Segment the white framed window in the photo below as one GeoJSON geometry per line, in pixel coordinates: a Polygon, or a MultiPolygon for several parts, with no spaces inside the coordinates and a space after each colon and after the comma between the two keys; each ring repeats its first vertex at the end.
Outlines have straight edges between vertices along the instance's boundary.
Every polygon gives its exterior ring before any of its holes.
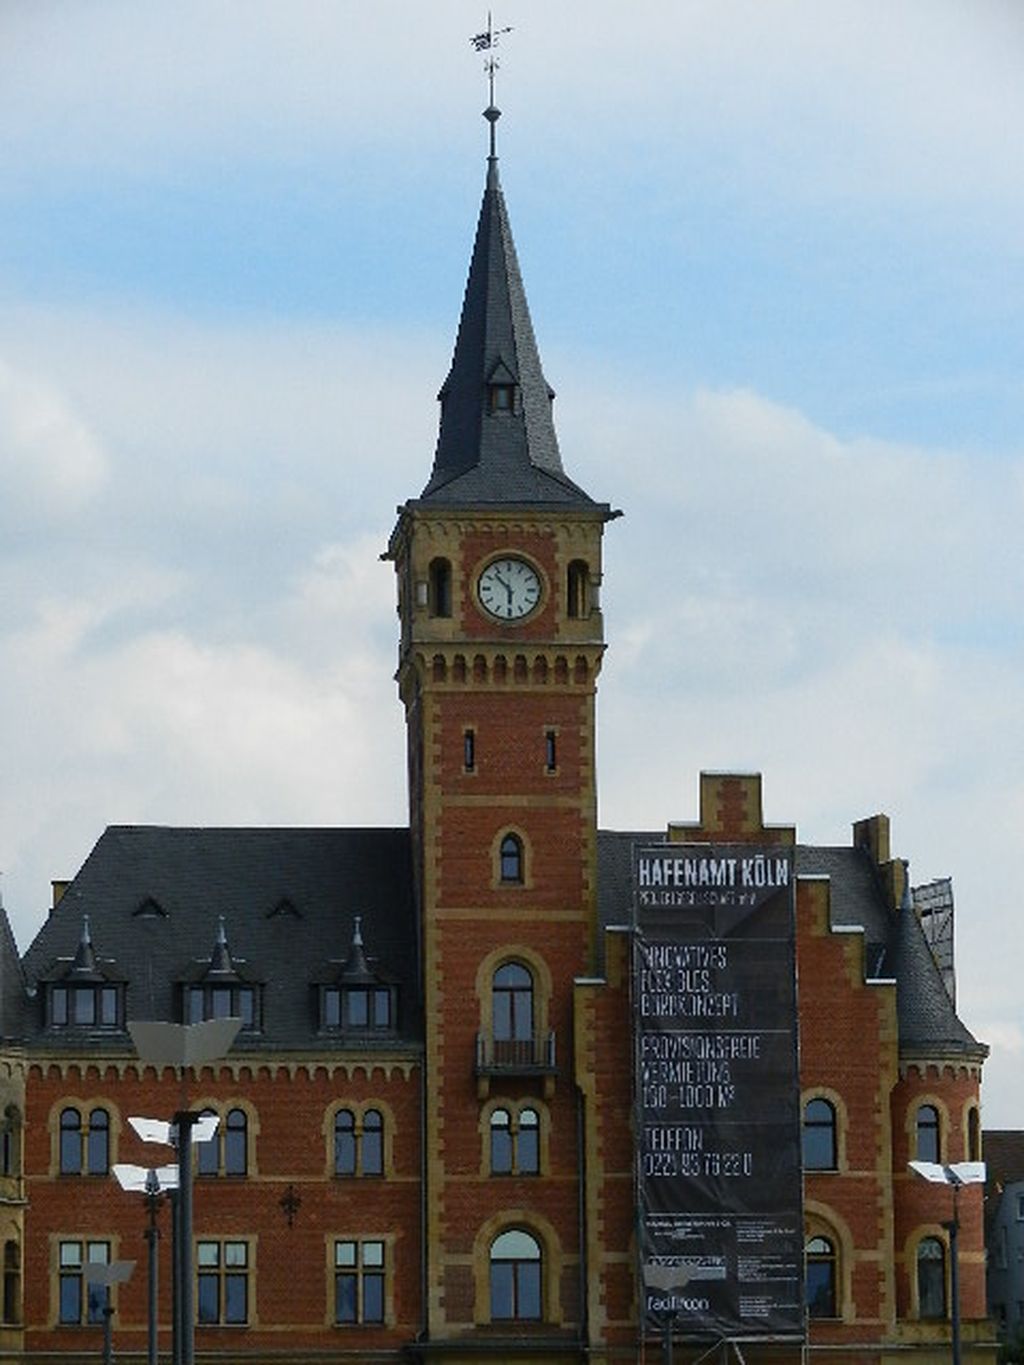
{"type": "Polygon", "coordinates": [[[379,1239],[337,1239],[334,1244],[334,1282],[335,1322],[340,1325],[368,1323],[383,1323],[385,1319],[386,1281],[386,1243],[379,1239]]]}
{"type": "Polygon", "coordinates": [[[196,1306],[197,1322],[202,1325],[245,1325],[249,1320],[251,1263],[249,1243],[245,1240],[213,1240],[203,1239],[196,1243],[196,1306]]]}

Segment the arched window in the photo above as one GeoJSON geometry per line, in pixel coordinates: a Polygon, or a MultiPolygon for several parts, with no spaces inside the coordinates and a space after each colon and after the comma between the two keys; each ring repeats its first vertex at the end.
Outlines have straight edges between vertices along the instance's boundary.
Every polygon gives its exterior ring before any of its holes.
{"type": "Polygon", "coordinates": [[[970,1106],[967,1115],[967,1159],[971,1161],[980,1161],[982,1152],[979,1110],[974,1106],[970,1106]]]}
{"type": "Polygon", "coordinates": [[[533,1236],[519,1228],[500,1233],[495,1239],[490,1248],[490,1307],[492,1321],[539,1321],[542,1317],[542,1260],[540,1246],[533,1236]]]}
{"type": "Polygon", "coordinates": [[[351,1110],[343,1109],[338,1111],[335,1117],[334,1142],[334,1173],[339,1176],[351,1176],[356,1174],[356,1146],[355,1117],[351,1110]]]}
{"type": "MultiPolygon", "coordinates": [[[[220,1166],[219,1155],[219,1135],[216,1131],[208,1141],[195,1143],[197,1168],[198,1175],[215,1177],[219,1175],[220,1166]]],[[[202,1116],[215,1116],[215,1111],[208,1108],[201,1111],[202,1116]]]]}
{"type": "Polygon", "coordinates": [[[439,557],[432,560],[429,566],[429,608],[431,616],[449,618],[452,614],[451,565],[447,558],[439,557]]]}
{"type": "Polygon", "coordinates": [[[21,1115],[16,1105],[10,1104],[5,1108],[0,1134],[0,1176],[19,1176],[22,1172],[22,1147],[21,1143],[22,1127],[21,1115]]]}
{"type": "Polygon", "coordinates": [[[109,1165],[109,1131],[110,1125],[109,1116],[103,1108],[97,1108],[90,1111],[87,1141],[87,1172],[91,1175],[104,1175],[108,1173],[109,1165]]]}
{"type": "Polygon", "coordinates": [[[539,1173],[539,1117],[536,1110],[528,1107],[519,1112],[515,1146],[515,1162],[518,1173],[522,1175],[530,1175],[539,1173]]]}
{"type": "MultiPolygon", "coordinates": [[[[242,1178],[248,1174],[248,1115],[244,1109],[237,1107],[229,1110],[226,1115],[221,1117],[215,1132],[208,1141],[195,1144],[198,1175],[205,1177],[233,1176],[242,1178]]],[[[216,1110],[209,1108],[202,1111],[204,1115],[216,1115],[216,1110]]]]}
{"type": "Polygon", "coordinates": [[[571,618],[583,618],[589,614],[588,593],[589,571],[587,563],[581,560],[572,560],[568,566],[567,573],[567,615],[571,618]]]}
{"type": "Polygon", "coordinates": [[[383,1123],[381,1113],[373,1108],[364,1112],[362,1128],[362,1175],[367,1176],[380,1176],[383,1171],[383,1123]]]}
{"type": "Polygon", "coordinates": [[[523,847],[522,842],[515,834],[507,834],[502,840],[500,846],[500,879],[502,883],[514,883],[521,884],[523,880],[523,847]]]}
{"type": "Polygon", "coordinates": [[[68,1107],[61,1111],[59,1123],[59,1169],[61,1174],[107,1175],[109,1169],[110,1143],[110,1120],[106,1109],[96,1108],[89,1113],[87,1123],[83,1123],[82,1116],[76,1108],[68,1107]]]}
{"type": "Polygon", "coordinates": [[[82,1147],[81,1116],[78,1110],[73,1108],[66,1108],[60,1114],[60,1151],[59,1168],[61,1174],[82,1174],[82,1147]]]}
{"type": "Polygon", "coordinates": [[[805,1170],[835,1170],[837,1166],[836,1113],[833,1105],[825,1098],[815,1097],[808,1101],[804,1110],[802,1137],[803,1145],[803,1162],[805,1170]]]}
{"type": "Polygon", "coordinates": [[[382,1175],[384,1170],[384,1124],[382,1114],[376,1109],[367,1109],[360,1119],[353,1110],[341,1109],[336,1112],[334,1123],[334,1174],[341,1177],[369,1177],[382,1175]]]}
{"type": "Polygon", "coordinates": [[[919,1317],[924,1318],[944,1318],[946,1314],[945,1261],[945,1247],[937,1237],[926,1237],[919,1243],[917,1251],[917,1277],[919,1317]]]}
{"type": "Polygon", "coordinates": [[[235,1107],[228,1112],[224,1126],[224,1174],[231,1176],[245,1176],[247,1172],[247,1116],[244,1110],[235,1107]]]}
{"type": "Polygon", "coordinates": [[[17,1242],[12,1239],[4,1242],[3,1259],[3,1292],[2,1307],[4,1324],[16,1324],[20,1319],[20,1248],[17,1242]]]}
{"type": "Polygon", "coordinates": [[[511,1116],[506,1109],[495,1109],[490,1116],[490,1165],[491,1173],[496,1175],[511,1174],[513,1169],[513,1158],[511,1116]]]}
{"type": "Polygon", "coordinates": [[[533,1175],[539,1173],[539,1117],[537,1111],[530,1106],[515,1113],[503,1108],[494,1109],[490,1118],[490,1170],[492,1175],[533,1175]]]}
{"type": "Polygon", "coordinates": [[[916,1120],[916,1156],[918,1160],[936,1163],[941,1161],[940,1123],[938,1110],[931,1104],[923,1104],[917,1109],[916,1120]]]}
{"type": "Polygon", "coordinates": [[[529,971],[518,962],[509,962],[500,967],[494,972],[492,992],[492,1018],[496,1057],[511,1061],[518,1051],[531,1047],[533,1039],[533,979],[529,971]]]}
{"type": "Polygon", "coordinates": [[[833,1242],[825,1236],[818,1235],[808,1239],[805,1245],[805,1275],[807,1311],[810,1318],[833,1318],[837,1316],[837,1258],[833,1242]]]}

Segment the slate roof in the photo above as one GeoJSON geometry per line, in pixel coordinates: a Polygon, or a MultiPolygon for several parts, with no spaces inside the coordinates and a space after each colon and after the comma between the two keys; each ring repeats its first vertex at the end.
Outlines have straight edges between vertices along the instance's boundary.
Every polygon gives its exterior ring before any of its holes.
{"type": "MultiPolygon", "coordinates": [[[[129,980],[129,1017],[179,1019],[176,984],[199,979],[218,949],[220,917],[232,966],[241,980],[263,984],[263,1031],[235,1045],[282,1050],[337,1049],[339,1038],[317,1033],[314,985],[334,979],[365,952],[372,970],[400,991],[398,1038],[413,1046],[422,1038],[416,915],[408,829],[199,829],[117,825],[107,829],[25,955],[21,968],[30,988],[65,974],[80,949],[87,914],[96,968],[106,980],[129,980]],[[364,948],[352,949],[357,916],[364,948]]],[[[799,846],[796,851],[797,874],[829,877],[833,925],[864,929],[868,977],[896,978],[901,1050],[983,1057],[986,1052],[959,1020],[913,909],[889,910],[871,858],[861,849],[799,846]]],[[[630,922],[632,846],[662,841],[663,832],[600,831],[598,835],[598,908],[602,926],[630,922]]],[[[2,967],[6,1035],[38,1040],[43,1024],[41,1001],[27,997],[13,952],[2,967]]],[[[46,1033],[47,1046],[77,1050],[84,1043],[81,1030],[61,1029],[46,1033]]]]}
{"type": "MultiPolygon", "coordinates": [[[[61,959],[69,967],[81,940],[83,915],[88,914],[97,965],[108,978],[122,972],[130,981],[128,1017],[180,1019],[174,984],[196,979],[215,953],[221,916],[233,967],[242,980],[263,984],[263,1031],[249,1039],[240,1034],[236,1047],[282,1049],[339,1048],[338,1036],[317,1036],[314,983],[335,978],[351,955],[355,917],[361,917],[365,951],[373,967],[399,987],[398,1034],[408,1043],[420,1038],[416,929],[408,830],[404,829],[205,829],[117,826],[107,829],[24,956],[24,969],[30,984],[52,977],[61,959]]],[[[47,1044],[74,1049],[83,1043],[79,1030],[63,1029],[48,1032],[47,1044]]],[[[33,1001],[27,1015],[37,1031],[42,1026],[42,1004],[33,1001]]]]}
{"type": "MultiPolygon", "coordinates": [[[[886,903],[873,862],[867,852],[859,848],[798,845],[796,849],[797,875],[829,877],[832,927],[856,927],[864,931],[866,976],[876,978],[894,978],[897,983],[897,1007],[901,1052],[912,1055],[920,1053],[953,1053],[980,1059],[987,1055],[987,1047],[977,1041],[957,1016],[916,914],[909,907],[893,912],[886,903]]],[[[598,840],[599,914],[603,925],[629,923],[632,845],[637,842],[661,843],[665,833],[601,831],[598,840]]]]}
{"type": "Polygon", "coordinates": [[[552,413],[553,392],[543,373],[499,177],[496,156],[490,159],[451,368],[440,392],[441,419],[432,475],[421,495],[423,501],[453,505],[524,504],[546,506],[596,506],[590,497],[564,473],[552,413]],[[494,383],[515,385],[517,396],[514,411],[491,411],[490,386],[494,383]]]}

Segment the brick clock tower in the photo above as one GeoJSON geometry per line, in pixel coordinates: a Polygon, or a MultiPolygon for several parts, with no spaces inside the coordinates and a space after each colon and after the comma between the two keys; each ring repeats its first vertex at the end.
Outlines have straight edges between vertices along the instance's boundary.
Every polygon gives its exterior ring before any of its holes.
{"type": "Polygon", "coordinates": [[[535,1316],[521,1298],[537,1296],[539,1313],[554,1336],[575,1334],[582,1307],[571,1290],[579,1260],[579,1150],[571,1060],[572,980],[594,970],[597,928],[596,895],[595,687],[604,648],[600,598],[602,528],[616,512],[590,498],[563,471],[552,415],[553,393],[542,371],[499,180],[494,140],[451,369],[440,393],[440,428],[432,474],[420,497],[403,505],[387,551],[396,567],[401,634],[398,682],[407,717],[410,815],[419,899],[425,1040],[425,1316],[428,1336],[438,1353],[482,1324],[535,1316]]]}

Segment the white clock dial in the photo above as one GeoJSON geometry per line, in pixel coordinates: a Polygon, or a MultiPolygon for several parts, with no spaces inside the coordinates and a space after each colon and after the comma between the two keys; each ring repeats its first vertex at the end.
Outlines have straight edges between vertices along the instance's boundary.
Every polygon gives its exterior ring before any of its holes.
{"type": "Polygon", "coordinates": [[[530,613],[539,602],[541,593],[540,581],[536,572],[526,561],[511,556],[491,562],[483,571],[478,582],[478,598],[485,611],[497,619],[505,621],[521,619],[530,613]]]}

